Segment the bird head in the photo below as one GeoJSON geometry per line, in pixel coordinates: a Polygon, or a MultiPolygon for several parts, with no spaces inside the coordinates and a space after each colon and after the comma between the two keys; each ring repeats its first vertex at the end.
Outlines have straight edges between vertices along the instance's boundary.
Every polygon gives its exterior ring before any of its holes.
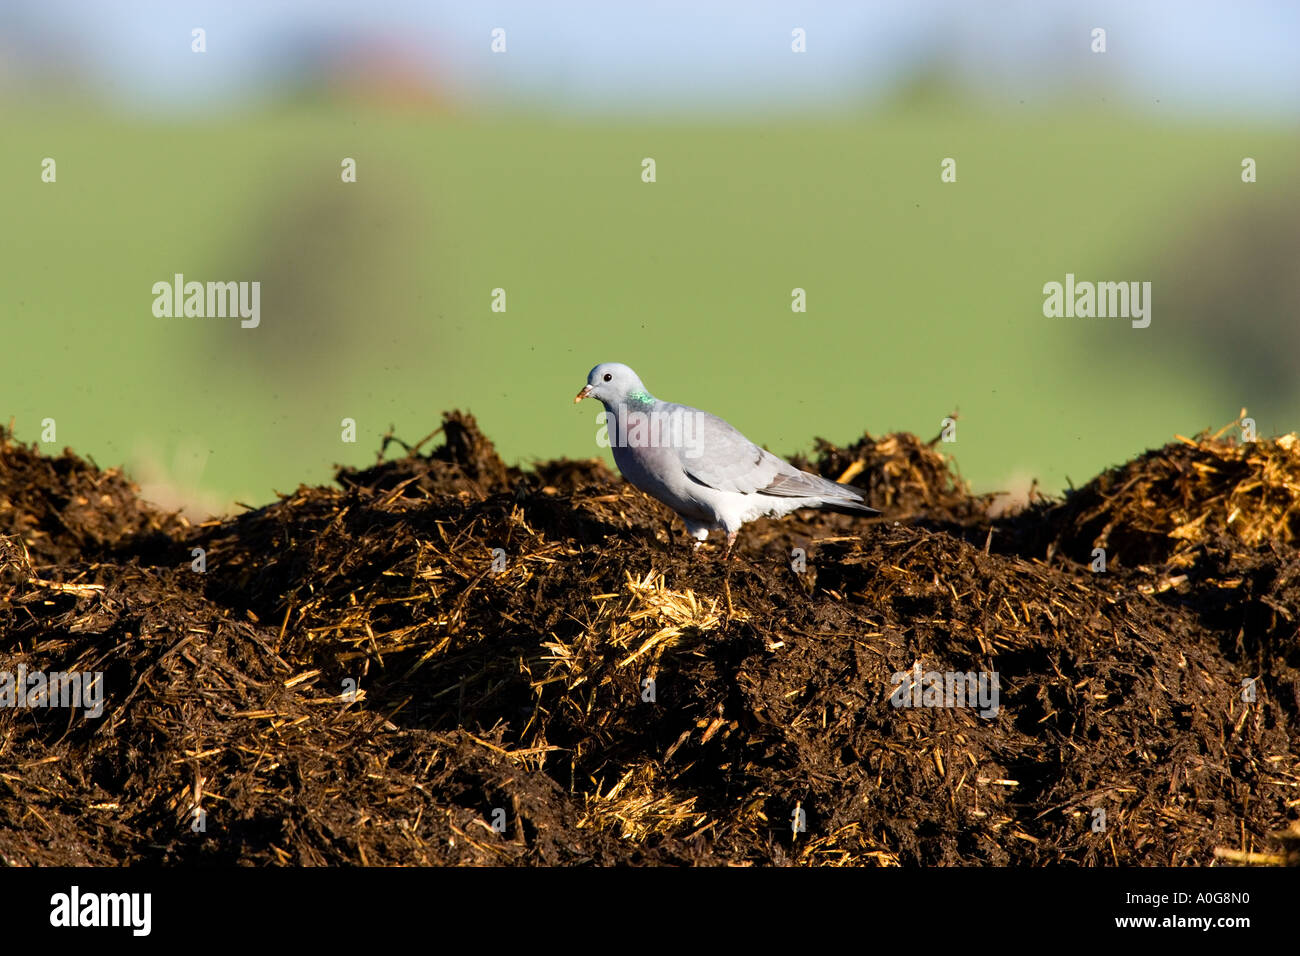
{"type": "Polygon", "coordinates": [[[577,394],[574,401],[576,403],[589,396],[597,399],[607,406],[638,405],[649,403],[653,400],[637,375],[631,368],[620,363],[603,363],[593,368],[588,376],[587,383],[577,394]]]}

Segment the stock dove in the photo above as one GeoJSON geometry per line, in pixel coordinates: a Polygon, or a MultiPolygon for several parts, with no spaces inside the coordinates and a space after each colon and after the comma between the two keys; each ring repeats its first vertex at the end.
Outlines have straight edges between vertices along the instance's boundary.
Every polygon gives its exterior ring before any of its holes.
{"type": "Polygon", "coordinates": [[[633,369],[620,363],[604,363],[593,368],[574,402],[590,397],[600,400],[607,413],[605,422],[614,458],[623,476],[634,486],[669,506],[682,517],[698,548],[713,528],[726,531],[726,557],[730,554],[741,525],[761,516],[779,517],[801,508],[828,507],[868,513],[880,513],[864,504],[859,490],[800,470],[758,446],[721,418],[688,406],[661,401],[650,395],[633,369]]]}

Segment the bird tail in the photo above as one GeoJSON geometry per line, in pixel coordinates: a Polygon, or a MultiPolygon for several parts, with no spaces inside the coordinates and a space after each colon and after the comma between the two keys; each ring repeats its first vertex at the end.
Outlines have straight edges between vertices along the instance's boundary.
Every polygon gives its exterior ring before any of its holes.
{"type": "Polygon", "coordinates": [[[873,514],[881,514],[880,510],[866,505],[859,500],[844,498],[828,498],[823,500],[823,507],[827,509],[849,513],[859,512],[873,514]]]}

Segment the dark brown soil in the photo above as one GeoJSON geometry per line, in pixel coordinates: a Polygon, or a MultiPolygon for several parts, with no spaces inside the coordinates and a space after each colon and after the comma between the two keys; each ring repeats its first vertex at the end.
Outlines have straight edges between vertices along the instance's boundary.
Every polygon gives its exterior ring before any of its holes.
{"type": "Polygon", "coordinates": [[[899,434],[839,448],[819,442],[812,468],[863,487],[883,518],[811,513],[746,526],[730,566],[713,546],[693,554],[678,520],[595,461],[506,468],[468,415],[447,415],[439,449],[338,472],[337,488],[302,488],[265,507],[195,526],[144,504],[126,479],[67,453],[50,459],[0,433],[0,670],[104,672],[104,716],[63,709],[0,707],[0,861],[16,865],[231,862],[249,864],[1184,864],[1296,862],[1300,785],[1300,448],[1292,437],[1241,445],[1202,436],[1150,452],[1067,495],[994,520],[930,444],[899,434]],[[969,707],[893,707],[893,676],[921,669],[998,675],[999,712],[990,718],[969,707]],[[806,550],[806,570],[792,570],[792,548],[806,550]],[[1092,570],[1095,548],[1105,548],[1105,573],[1092,570]]]}

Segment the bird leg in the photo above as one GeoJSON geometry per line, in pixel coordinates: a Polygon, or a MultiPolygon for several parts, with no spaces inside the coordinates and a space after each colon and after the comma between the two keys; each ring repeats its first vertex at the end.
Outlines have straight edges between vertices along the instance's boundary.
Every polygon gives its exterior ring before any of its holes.
{"type": "Polygon", "coordinates": [[[726,541],[726,546],[724,554],[724,561],[729,560],[734,544],[738,536],[738,531],[732,531],[727,534],[726,541]]]}

